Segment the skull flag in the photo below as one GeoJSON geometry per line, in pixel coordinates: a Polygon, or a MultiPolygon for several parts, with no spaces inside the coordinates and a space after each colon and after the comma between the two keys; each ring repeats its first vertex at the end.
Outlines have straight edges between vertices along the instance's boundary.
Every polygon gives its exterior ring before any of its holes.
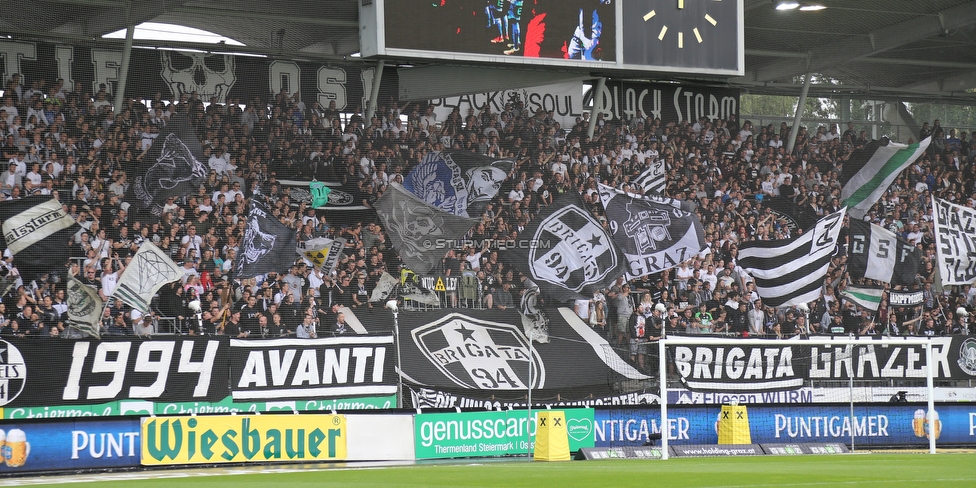
{"type": "Polygon", "coordinates": [[[501,185],[513,168],[513,162],[509,160],[499,160],[467,151],[448,150],[428,153],[403,181],[403,187],[408,191],[431,206],[458,216],[480,218],[484,213],[488,204],[497,194],[501,185]]]}
{"type": "Polygon", "coordinates": [[[238,278],[248,278],[274,271],[279,272],[287,271],[294,263],[296,258],[296,233],[277,220],[264,205],[256,201],[250,201],[246,227],[235,267],[238,278]]]}
{"type": "Polygon", "coordinates": [[[602,183],[599,188],[601,201],[604,206],[614,240],[621,250],[626,261],[626,277],[631,279],[673,268],[705,249],[704,230],[699,218],[694,214],[673,206],[619,191],[602,183]]]}
{"type": "Polygon", "coordinates": [[[203,155],[202,147],[187,117],[181,114],[175,114],[153,143],[142,165],[136,168],[132,182],[125,196],[125,201],[141,212],[142,216],[148,219],[158,219],[162,214],[163,206],[168,198],[195,193],[206,176],[207,170],[201,162],[203,155]]]}
{"type": "Polygon", "coordinates": [[[441,260],[456,240],[461,240],[477,221],[469,218],[458,216],[436,208],[422,201],[398,184],[392,182],[389,188],[374,206],[377,214],[387,231],[403,263],[418,274],[426,274],[440,264],[441,260]]]}
{"type": "Polygon", "coordinates": [[[586,209],[579,194],[575,192],[569,192],[560,197],[551,205],[545,208],[518,236],[519,247],[509,250],[509,256],[517,267],[550,296],[559,300],[568,300],[592,295],[594,291],[607,287],[624,272],[623,256],[607,230],[586,209]]]}

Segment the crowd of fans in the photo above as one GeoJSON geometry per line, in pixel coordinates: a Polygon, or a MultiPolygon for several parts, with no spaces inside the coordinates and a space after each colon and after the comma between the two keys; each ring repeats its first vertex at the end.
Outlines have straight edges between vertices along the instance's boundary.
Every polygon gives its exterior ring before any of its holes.
{"type": "MultiPolygon", "coordinates": [[[[56,195],[82,227],[67,249],[66,270],[27,284],[17,280],[8,251],[1,266],[13,277],[0,305],[0,336],[54,336],[67,333],[65,281],[69,274],[96,288],[107,301],[101,332],[110,335],[148,334],[161,329],[160,317],[175,317],[177,329],[190,334],[224,334],[236,337],[319,337],[352,332],[341,307],[349,307],[366,323],[374,306],[367,299],[384,271],[399,277],[400,262],[377,220],[345,221],[311,208],[278,180],[290,179],[332,181],[366,207],[371,206],[393,181],[400,181],[427,153],[451,148],[516,161],[515,169],[467,239],[485,247],[464,246],[447,252],[438,275],[478,277],[479,295],[473,306],[499,309],[515,307],[525,289],[524,276],[505,260],[505,250],[491,243],[514,238],[535,215],[565,192],[581,192],[589,209],[605,222],[597,191],[598,182],[641,193],[631,182],[653,161],[664,160],[668,169],[667,195],[696,202],[709,248],[675,269],[616,284],[572,305],[579,316],[620,347],[631,346],[635,360],[642,359],[642,344],[668,334],[723,334],[776,337],[815,333],[936,335],[962,333],[965,319],[954,315],[958,307],[973,308],[976,290],[968,286],[942,288],[935,277],[930,195],[971,207],[976,201],[972,157],[976,156],[976,138],[926,122],[919,137],[933,136],[928,152],[901,175],[867,218],[916,244],[924,255],[916,287],[925,291],[923,307],[889,307],[884,300],[878,313],[859,310],[839,295],[849,280],[843,251],[834,258],[824,282],[823,297],[802,310],[765,308],[748,275],[736,265],[737,245],[748,240],[789,238],[795,231],[772,214],[760,198],[785,197],[820,217],[841,208],[839,175],[850,154],[870,140],[850,122],[842,133],[838,127],[800,128],[793,151],[788,151],[789,125],[758,127],[735,118],[673,123],[638,116],[622,122],[597,119],[595,136],[587,137],[588,116],[579,117],[573,127],[562,127],[550,112],[529,112],[521,101],[513,100],[500,112],[455,110],[441,121],[427,103],[381,104],[372,120],[302,101],[298,94],[281,93],[251,100],[203,100],[193,92],[168,101],[160,97],[120,100],[116,116],[106,87],[91,95],[79,83],[72,87],[14,76],[6,81],[0,103],[0,155],[10,164],[0,180],[0,191],[7,200],[38,193],[56,195]],[[168,200],[159,223],[139,222],[123,200],[130,177],[171,115],[187,114],[203,144],[207,178],[196,192],[168,200]],[[345,238],[348,244],[334,274],[324,273],[302,262],[266,276],[236,277],[232,272],[246,223],[247,201],[266,198],[275,216],[305,240],[315,237],[345,238]],[[184,269],[184,279],[164,286],[152,314],[145,317],[110,297],[127,262],[144,241],[155,242],[184,269]]],[[[457,297],[444,297],[444,306],[458,306],[457,297]]],[[[549,306],[562,297],[548,297],[549,306]]]]}

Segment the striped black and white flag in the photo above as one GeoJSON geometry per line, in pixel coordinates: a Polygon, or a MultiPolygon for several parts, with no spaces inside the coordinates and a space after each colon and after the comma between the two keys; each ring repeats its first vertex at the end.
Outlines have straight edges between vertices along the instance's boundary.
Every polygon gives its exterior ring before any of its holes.
{"type": "Polygon", "coordinates": [[[768,306],[779,307],[792,306],[813,301],[819,297],[831,257],[834,253],[846,209],[842,209],[819,220],[814,227],[800,236],[788,239],[764,241],[749,241],[739,246],[738,265],[754,277],[758,293],[768,306]]]}
{"type": "Polygon", "coordinates": [[[660,195],[664,193],[666,186],[666,165],[663,159],[651,163],[649,167],[634,179],[633,183],[645,195],[653,194],[660,195]]]}

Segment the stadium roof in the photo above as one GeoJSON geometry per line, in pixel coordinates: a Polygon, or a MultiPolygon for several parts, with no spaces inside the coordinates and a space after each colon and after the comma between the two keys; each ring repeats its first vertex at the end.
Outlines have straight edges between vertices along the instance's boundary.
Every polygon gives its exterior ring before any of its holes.
{"type": "MultiPolygon", "coordinates": [[[[828,8],[818,11],[776,11],[775,0],[744,0],[745,18],[746,76],[703,80],[733,85],[758,93],[797,94],[798,78],[808,72],[819,73],[836,84],[815,83],[810,94],[820,96],[848,93],[852,96],[922,100],[976,101],[976,95],[967,91],[976,88],[976,3],[972,0],[824,0],[800,2],[822,4],[828,8]]],[[[238,1],[196,0],[131,0],[103,0],[7,0],[0,18],[0,35],[94,45],[120,45],[120,39],[101,39],[106,34],[123,28],[129,23],[155,22],[182,25],[210,31],[244,43],[244,47],[225,45],[222,51],[253,53],[299,60],[345,61],[359,51],[358,0],[319,0],[314,2],[290,0],[246,0],[238,1]]],[[[170,41],[137,41],[136,45],[202,48],[199,44],[170,41]]],[[[634,74],[640,78],[654,78],[649,74],[634,74]]]]}

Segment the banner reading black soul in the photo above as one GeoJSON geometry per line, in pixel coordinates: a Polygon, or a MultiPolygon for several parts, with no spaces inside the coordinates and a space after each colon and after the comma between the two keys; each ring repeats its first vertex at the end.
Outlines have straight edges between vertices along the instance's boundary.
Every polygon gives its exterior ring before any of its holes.
{"type": "Polygon", "coordinates": [[[517,310],[464,310],[464,314],[449,310],[399,314],[403,378],[408,385],[427,388],[475,399],[512,400],[523,397],[529,385],[542,398],[559,398],[568,400],[607,396],[623,381],[649,379],[617,355],[601,335],[580,319],[568,307],[549,311],[549,344],[534,344],[532,353],[517,310]],[[531,384],[529,378],[529,364],[532,368],[531,384]]]}
{"type": "MultiPolygon", "coordinates": [[[[868,339],[856,345],[806,345],[799,341],[783,341],[769,345],[676,345],[669,352],[675,369],[688,389],[702,391],[765,391],[797,389],[808,379],[846,380],[852,377],[857,380],[925,379],[926,375],[925,349],[920,345],[879,345],[868,339]]],[[[938,379],[971,379],[976,376],[976,338],[965,336],[932,338],[933,376],[938,379]]]]}
{"type": "MultiPolygon", "coordinates": [[[[196,92],[206,102],[212,97],[223,103],[228,96],[244,104],[257,97],[265,98],[284,89],[291,94],[298,92],[310,109],[316,101],[326,109],[333,100],[338,111],[350,111],[366,105],[374,80],[373,69],[360,63],[328,66],[303,62],[217,54],[135,49],[131,54],[131,66],[138,67],[139,76],[129,76],[125,93],[132,97],[151,98],[158,92],[166,99],[196,92]]],[[[84,92],[97,93],[100,84],[106,84],[109,93],[115,93],[122,57],[121,49],[102,49],[2,39],[0,43],[0,78],[7,80],[15,73],[20,73],[27,87],[34,81],[45,79],[49,87],[55,80],[64,79],[66,89],[73,89],[75,82],[81,82],[84,92]]],[[[380,100],[385,103],[395,97],[398,83],[395,70],[385,70],[380,89],[380,100]]]]}
{"type": "Polygon", "coordinates": [[[55,340],[28,338],[10,338],[0,341],[0,370],[6,375],[0,379],[0,406],[42,406],[96,404],[125,399],[143,399],[153,401],[220,401],[228,395],[227,380],[227,340],[223,338],[181,338],[155,338],[151,340],[106,338],[100,341],[88,340],[55,340]]]}
{"type": "Polygon", "coordinates": [[[230,386],[232,398],[236,401],[251,401],[335,398],[357,396],[395,395],[397,391],[397,381],[395,376],[396,352],[392,335],[377,336],[356,336],[312,339],[230,340],[230,386]]]}

